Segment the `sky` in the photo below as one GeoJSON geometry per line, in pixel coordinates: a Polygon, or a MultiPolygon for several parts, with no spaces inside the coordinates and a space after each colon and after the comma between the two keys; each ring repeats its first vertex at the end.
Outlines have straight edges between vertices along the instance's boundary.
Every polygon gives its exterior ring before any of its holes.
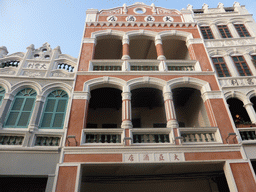
{"type": "MultiPolygon", "coordinates": [[[[68,54],[77,58],[79,54],[86,16],[86,10],[90,8],[94,8],[99,10],[104,9],[108,9],[121,6],[125,3],[131,5],[138,1],[129,0],[0,0],[0,47],[3,46],[7,47],[9,54],[17,52],[26,52],[26,47],[32,44],[37,48],[41,47],[46,41],[50,44],[52,49],[60,45],[63,54],[68,54]]],[[[150,6],[153,2],[157,8],[159,6],[161,7],[180,10],[190,4],[196,9],[200,9],[204,3],[208,4],[210,8],[216,8],[219,2],[223,3],[225,7],[229,7],[233,6],[234,1],[228,0],[198,0],[194,1],[188,0],[146,0],[140,1],[150,6]]],[[[254,20],[256,17],[256,0],[242,0],[238,1],[241,5],[245,5],[249,12],[254,15],[254,20]]]]}

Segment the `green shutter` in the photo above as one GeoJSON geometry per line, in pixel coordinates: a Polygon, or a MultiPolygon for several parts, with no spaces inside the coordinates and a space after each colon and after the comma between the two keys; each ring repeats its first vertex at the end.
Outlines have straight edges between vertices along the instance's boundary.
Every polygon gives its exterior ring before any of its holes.
{"type": "Polygon", "coordinates": [[[68,96],[66,92],[62,90],[55,90],[49,94],[46,100],[46,101],[43,114],[41,119],[40,128],[47,129],[62,129],[63,127],[64,120],[65,116],[67,102],[68,100],[68,96]]]}
{"type": "Polygon", "coordinates": [[[29,122],[33,109],[37,93],[33,90],[34,89],[28,88],[21,90],[15,97],[8,115],[7,114],[7,119],[4,125],[4,127],[21,128],[25,128],[28,126],[29,122]]]}

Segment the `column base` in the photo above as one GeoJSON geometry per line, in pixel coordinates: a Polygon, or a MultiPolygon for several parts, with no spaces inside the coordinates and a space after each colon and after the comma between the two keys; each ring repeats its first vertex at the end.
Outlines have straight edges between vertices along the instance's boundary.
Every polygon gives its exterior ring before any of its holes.
{"type": "Polygon", "coordinates": [[[157,57],[157,60],[166,60],[166,57],[163,55],[161,55],[157,57]]]}
{"type": "Polygon", "coordinates": [[[128,127],[128,129],[133,127],[132,122],[130,121],[123,121],[121,125],[121,128],[127,129],[128,127]]]}
{"type": "Polygon", "coordinates": [[[179,126],[178,122],[175,120],[171,120],[167,122],[167,127],[170,128],[178,128],[179,126]]]}
{"type": "Polygon", "coordinates": [[[124,60],[129,60],[130,58],[130,56],[128,55],[123,55],[121,59],[124,60]]]}

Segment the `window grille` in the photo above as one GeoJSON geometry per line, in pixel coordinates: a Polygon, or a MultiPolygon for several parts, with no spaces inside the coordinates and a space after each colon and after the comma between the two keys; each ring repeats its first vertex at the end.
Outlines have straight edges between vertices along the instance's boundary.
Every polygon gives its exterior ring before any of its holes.
{"type": "Polygon", "coordinates": [[[218,27],[220,34],[221,32],[222,38],[232,38],[232,36],[230,32],[228,27],[226,26],[228,25],[220,25],[216,26],[218,27]]]}
{"type": "Polygon", "coordinates": [[[204,39],[214,39],[214,37],[212,33],[211,28],[208,26],[201,26],[200,28],[204,39]]]}
{"type": "Polygon", "coordinates": [[[13,60],[11,61],[6,61],[2,63],[1,62],[0,68],[11,67],[18,67],[20,61],[13,60]]]}
{"type": "Polygon", "coordinates": [[[243,76],[251,76],[251,72],[243,56],[233,56],[232,58],[240,75],[243,76]]]}
{"type": "Polygon", "coordinates": [[[234,25],[237,31],[241,38],[242,37],[250,37],[250,35],[245,26],[243,25],[245,24],[236,24],[234,25]]]}
{"type": "Polygon", "coordinates": [[[4,126],[6,127],[21,128],[25,128],[28,126],[31,115],[33,110],[36,97],[37,93],[33,89],[29,88],[26,88],[19,92],[15,97],[12,103],[11,109],[8,114],[7,119],[4,126]]]}
{"type": "Polygon", "coordinates": [[[62,90],[55,90],[49,94],[46,100],[43,114],[41,119],[40,128],[53,129],[59,129],[63,128],[63,124],[65,117],[66,108],[68,99],[68,96],[66,92],[62,90]]]}
{"type": "Polygon", "coordinates": [[[212,60],[213,62],[219,77],[230,77],[230,74],[225,62],[225,60],[221,57],[216,57],[212,58],[212,60]]]}

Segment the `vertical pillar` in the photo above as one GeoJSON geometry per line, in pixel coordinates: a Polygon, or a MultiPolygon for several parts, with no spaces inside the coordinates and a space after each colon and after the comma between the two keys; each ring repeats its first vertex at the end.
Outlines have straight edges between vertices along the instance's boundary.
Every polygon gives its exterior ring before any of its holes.
{"type": "Polygon", "coordinates": [[[77,166],[60,166],[59,169],[57,178],[56,187],[55,191],[58,192],[73,192],[77,191],[77,180],[80,178],[77,178],[77,172],[79,171],[79,167],[77,166]]]}
{"type": "Polygon", "coordinates": [[[84,129],[87,125],[87,119],[89,107],[90,93],[91,92],[86,92],[84,96],[85,100],[85,105],[84,120],[84,129]]]}
{"type": "Polygon", "coordinates": [[[229,29],[231,34],[232,34],[233,38],[240,38],[239,33],[238,35],[237,31],[234,26],[232,22],[229,22],[227,25],[229,29]]]}
{"type": "Polygon", "coordinates": [[[252,123],[255,124],[256,122],[256,116],[255,111],[253,107],[253,104],[251,102],[247,102],[249,103],[244,104],[244,108],[245,108],[249,116],[252,123]]]}
{"type": "Polygon", "coordinates": [[[171,91],[167,91],[163,93],[164,99],[165,108],[167,123],[167,127],[170,128],[177,128],[178,126],[178,124],[175,111],[173,102],[172,93],[171,91]]]}
{"type": "Polygon", "coordinates": [[[216,23],[211,23],[210,26],[211,28],[215,39],[221,39],[222,38],[216,25],[214,24],[216,23]]]}
{"type": "Polygon", "coordinates": [[[2,102],[0,109],[0,128],[2,128],[4,124],[7,114],[8,111],[11,103],[13,101],[14,97],[13,95],[9,93],[5,93],[5,96],[2,102]]]}
{"type": "Polygon", "coordinates": [[[165,60],[166,60],[166,56],[165,58],[162,44],[162,42],[161,38],[158,34],[155,38],[155,43],[157,55],[157,60],[160,60],[159,69],[161,71],[166,71],[168,70],[165,60]]]}
{"type": "Polygon", "coordinates": [[[228,68],[231,74],[229,74],[233,77],[235,77],[240,76],[231,57],[228,55],[224,55],[224,58],[228,68]]]}
{"type": "Polygon", "coordinates": [[[130,71],[130,65],[128,61],[126,61],[130,59],[129,50],[129,38],[126,34],[125,36],[124,34],[122,42],[123,50],[122,60],[124,60],[122,68],[122,71],[130,71]]]}
{"type": "Polygon", "coordinates": [[[122,95],[122,121],[121,128],[123,128],[125,132],[125,145],[130,145],[130,141],[128,140],[130,137],[130,130],[132,127],[132,123],[131,104],[131,93],[129,92],[123,92],[122,95]]]}
{"type": "Polygon", "coordinates": [[[33,113],[32,113],[30,122],[29,127],[29,131],[32,132],[35,130],[33,129],[37,129],[39,125],[39,120],[40,116],[39,114],[41,113],[44,101],[45,101],[45,97],[41,96],[42,95],[37,95],[36,100],[34,106],[33,113]]]}

